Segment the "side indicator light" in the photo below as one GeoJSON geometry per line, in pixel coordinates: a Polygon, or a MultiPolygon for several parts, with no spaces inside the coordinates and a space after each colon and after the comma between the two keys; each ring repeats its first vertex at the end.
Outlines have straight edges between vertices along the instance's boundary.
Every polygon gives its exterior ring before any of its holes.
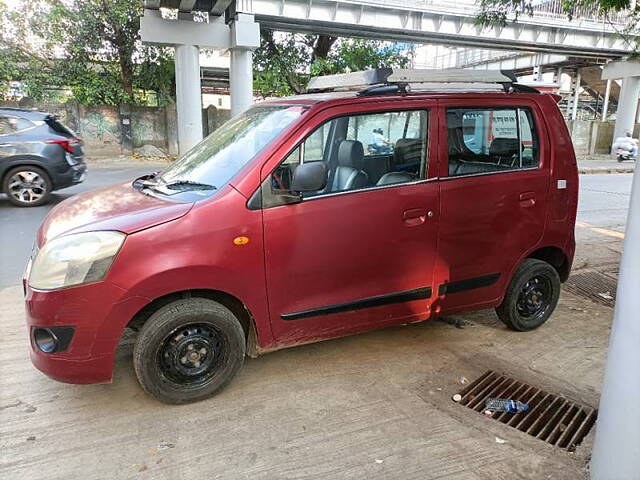
{"type": "Polygon", "coordinates": [[[245,236],[240,236],[233,239],[233,241],[234,245],[238,246],[242,246],[248,244],[249,242],[249,238],[245,236]]]}

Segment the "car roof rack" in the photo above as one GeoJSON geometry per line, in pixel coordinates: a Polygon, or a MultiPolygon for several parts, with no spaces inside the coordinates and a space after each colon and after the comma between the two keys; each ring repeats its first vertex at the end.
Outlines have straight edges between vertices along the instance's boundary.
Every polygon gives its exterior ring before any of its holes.
{"type": "Polygon", "coordinates": [[[316,93],[336,91],[357,91],[358,96],[404,93],[411,91],[503,91],[507,93],[541,93],[536,89],[526,85],[518,84],[516,76],[512,71],[500,70],[444,69],[439,70],[429,69],[401,69],[382,68],[348,73],[314,77],[310,79],[307,89],[307,93],[316,93]]]}

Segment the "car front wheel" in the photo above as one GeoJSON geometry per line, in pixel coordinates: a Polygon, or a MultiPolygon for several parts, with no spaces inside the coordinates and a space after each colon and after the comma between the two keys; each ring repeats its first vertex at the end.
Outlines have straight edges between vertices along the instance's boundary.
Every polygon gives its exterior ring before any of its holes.
{"type": "Polygon", "coordinates": [[[545,323],[555,309],[559,298],[561,285],[559,276],[556,270],[548,263],[537,259],[525,259],[517,270],[509,285],[502,304],[495,309],[499,318],[510,328],[517,331],[528,331],[534,329],[545,323]]]}
{"type": "Polygon", "coordinates": [[[2,187],[3,191],[8,197],[9,201],[15,205],[22,207],[32,207],[41,205],[47,202],[50,196],[52,189],[52,183],[48,174],[40,168],[33,166],[20,166],[10,170],[5,176],[2,187]]]}
{"type": "Polygon", "coordinates": [[[246,344],[244,331],[238,320],[227,308],[215,301],[204,298],[189,298],[175,301],[159,309],[147,320],[141,329],[135,344],[133,358],[135,372],[142,387],[160,401],[172,404],[180,404],[198,401],[212,396],[230,382],[242,366],[244,360],[246,344]]]}

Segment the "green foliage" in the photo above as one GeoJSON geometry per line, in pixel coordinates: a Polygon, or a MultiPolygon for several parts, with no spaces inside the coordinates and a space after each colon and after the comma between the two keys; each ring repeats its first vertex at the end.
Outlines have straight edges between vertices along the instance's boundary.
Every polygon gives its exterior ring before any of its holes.
{"type": "MultiPolygon", "coordinates": [[[[618,34],[626,40],[633,56],[640,54],[640,3],[630,0],[562,0],[561,9],[570,21],[581,12],[588,12],[602,16],[605,21],[616,15],[624,14],[626,18],[626,25],[618,29],[618,34]]],[[[542,5],[537,0],[480,0],[481,11],[476,20],[479,25],[490,26],[496,25],[503,26],[510,21],[518,21],[519,17],[533,15],[535,6],[542,5]]]]}
{"type": "Polygon", "coordinates": [[[401,68],[409,65],[413,54],[413,49],[411,45],[368,40],[339,38],[321,35],[308,35],[277,33],[261,31],[261,45],[254,54],[254,90],[264,97],[289,95],[303,92],[310,77],[320,75],[340,73],[382,67],[392,67],[401,68]]]}
{"type": "Polygon", "coordinates": [[[13,11],[0,4],[0,29],[7,34],[0,36],[0,80],[22,80],[26,94],[38,100],[47,98],[57,88],[68,88],[76,101],[85,104],[100,104],[115,105],[147,101],[136,89],[155,89],[159,103],[170,101],[173,94],[173,71],[172,50],[143,46],[139,37],[139,22],[142,6],[139,0],[36,0],[21,3],[13,11]]]}

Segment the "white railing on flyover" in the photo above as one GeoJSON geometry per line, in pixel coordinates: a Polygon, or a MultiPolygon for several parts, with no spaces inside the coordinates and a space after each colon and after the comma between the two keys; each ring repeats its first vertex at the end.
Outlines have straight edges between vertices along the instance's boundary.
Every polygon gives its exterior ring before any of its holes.
{"type": "MultiPolygon", "coordinates": [[[[361,5],[381,6],[391,8],[397,8],[434,13],[470,16],[476,16],[480,11],[479,3],[474,0],[451,1],[441,0],[337,0],[342,3],[361,5]]],[[[580,6],[574,10],[571,21],[576,27],[585,26],[602,26],[607,29],[624,26],[628,20],[628,16],[625,12],[604,16],[595,7],[580,6]]],[[[532,22],[551,25],[566,25],[569,21],[567,13],[562,9],[562,0],[540,1],[534,8],[533,15],[524,14],[519,18],[519,22],[532,22]]]]}

